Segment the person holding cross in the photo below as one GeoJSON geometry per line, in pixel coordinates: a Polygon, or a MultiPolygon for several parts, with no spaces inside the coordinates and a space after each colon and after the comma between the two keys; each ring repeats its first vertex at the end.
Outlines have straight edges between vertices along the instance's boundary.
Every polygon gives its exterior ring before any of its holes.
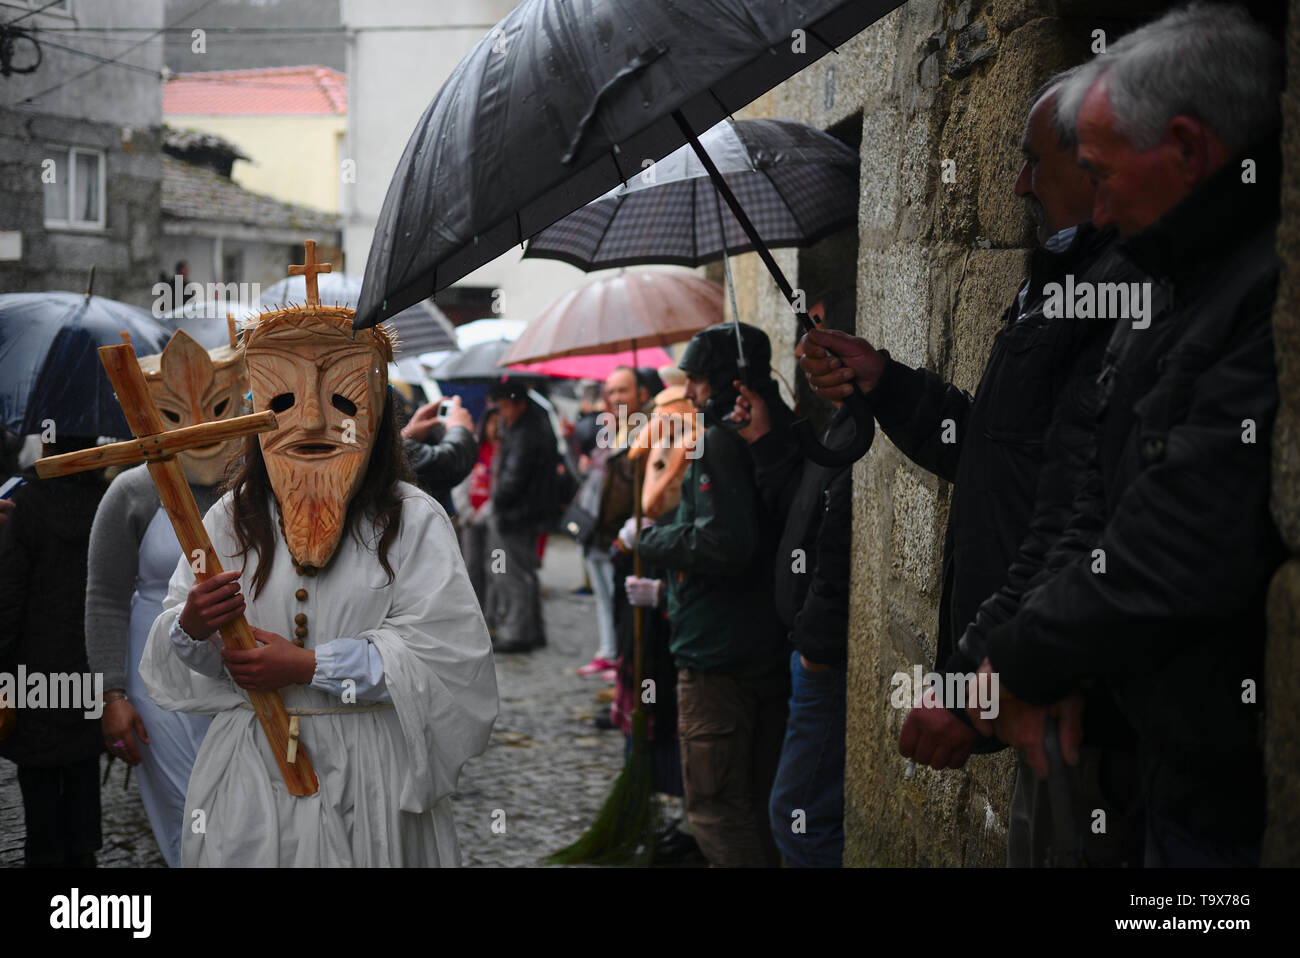
{"type": "Polygon", "coordinates": [[[227,493],[203,518],[215,559],[229,571],[208,576],[202,554],[180,560],[140,664],[141,677],[155,702],[165,708],[214,715],[190,779],[182,851],[184,866],[434,866],[460,863],[449,799],[463,762],[484,750],[499,707],[490,641],[446,512],[409,481],[385,370],[393,349],[383,329],[352,330],[353,310],[319,305],[313,244],[307,244],[307,304],[263,314],[245,333],[245,354],[255,411],[275,413],[277,427],[247,440],[243,459],[227,493]],[[260,728],[247,693],[277,692],[289,714],[288,764],[300,748],[308,754],[319,786],[293,795],[282,780],[283,763],[260,728]],[[245,615],[259,646],[245,650],[224,645],[216,631],[245,615]]]}
{"type": "MultiPolygon", "coordinates": [[[[185,797],[191,771],[209,722],[209,717],[159,710],[148,697],[139,678],[138,664],[182,549],[146,465],[125,470],[112,481],[98,508],[90,536],[85,609],[86,652],[90,670],[105,675],[103,739],[109,753],[137,768],[141,800],[163,857],[170,867],[179,866],[185,797]]],[[[183,330],[175,332],[161,354],[141,358],[140,365],[151,394],[167,425],[173,429],[233,418],[243,412],[248,383],[232,317],[228,320],[229,344],[207,351],[183,330]]],[[[238,454],[241,443],[234,439],[181,453],[178,457],[195,503],[206,509],[215,502],[230,460],[238,454]]]]}

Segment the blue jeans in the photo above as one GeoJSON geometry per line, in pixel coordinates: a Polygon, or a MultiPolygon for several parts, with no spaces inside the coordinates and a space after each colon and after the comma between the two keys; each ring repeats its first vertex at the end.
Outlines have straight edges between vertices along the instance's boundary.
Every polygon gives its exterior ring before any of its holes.
{"type": "Polygon", "coordinates": [[[797,650],[791,657],[792,691],[783,748],[769,804],[772,834],[789,867],[841,867],[843,846],[846,698],[846,668],[841,666],[822,671],[804,670],[797,650]]]}
{"type": "Polygon", "coordinates": [[[598,649],[594,657],[603,658],[612,663],[618,659],[617,636],[614,619],[614,598],[615,590],[613,562],[607,552],[595,548],[584,551],[584,559],[596,606],[599,641],[598,649]]]}
{"type": "Polygon", "coordinates": [[[1260,867],[1260,845],[1225,844],[1194,835],[1178,824],[1147,809],[1146,855],[1144,864],[1146,868],[1174,867],[1179,868],[1246,868],[1260,867]]]}

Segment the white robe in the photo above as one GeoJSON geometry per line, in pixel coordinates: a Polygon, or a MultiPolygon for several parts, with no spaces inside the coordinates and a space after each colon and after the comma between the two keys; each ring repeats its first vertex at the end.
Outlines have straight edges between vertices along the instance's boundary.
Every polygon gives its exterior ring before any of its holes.
{"type": "MultiPolygon", "coordinates": [[[[295,613],[307,614],[308,649],[340,637],[367,639],[379,651],[392,710],[300,717],[300,738],[321,783],[317,795],[291,797],[253,711],[240,705],[249,701],[211,649],[202,675],[181,660],[168,636],[194,579],[185,557],[179,563],[139,668],[152,699],[163,708],[215,715],[197,759],[187,795],[182,860],[184,866],[434,866],[460,863],[449,798],[463,763],[485,749],[499,708],[490,640],[448,518],[441,506],[417,488],[403,482],[401,526],[387,553],[396,578],[390,583],[375,554],[346,532],[329,566],[314,577],[298,576],[284,542],[278,539],[270,577],[256,598],[249,591],[256,558],[241,566],[228,512],[229,495],[220,500],[203,519],[224,569],[244,568],[240,579],[249,625],[292,638],[295,613]],[[309,593],[305,602],[294,597],[300,587],[309,593]]],[[[295,684],[280,691],[289,708],[328,708],[343,704],[337,695],[295,684]]]]}
{"type": "Polygon", "coordinates": [[[141,799],[158,845],[169,867],[180,866],[186,792],[194,763],[210,722],[209,716],[160,710],[149,697],[139,674],[139,666],[152,626],[162,608],[181,547],[165,511],[160,505],[144,533],[138,552],[136,590],[131,601],[125,689],[145,726],[150,742],[137,741],[141,762],[136,771],[141,799]]]}

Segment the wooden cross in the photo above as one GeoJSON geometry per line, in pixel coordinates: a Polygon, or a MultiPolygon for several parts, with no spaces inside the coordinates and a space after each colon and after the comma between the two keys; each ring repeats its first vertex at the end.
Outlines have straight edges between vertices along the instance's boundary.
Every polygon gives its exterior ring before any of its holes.
{"type": "Polygon", "coordinates": [[[305,243],[305,265],[290,265],[288,269],[291,276],[301,275],[305,276],[306,292],[306,304],[312,306],[320,306],[317,278],[317,274],[322,272],[327,273],[332,272],[332,264],[328,263],[317,264],[315,251],[316,242],[308,239],[305,243]]]}
{"type": "MultiPolygon", "coordinates": [[[[52,478],[108,466],[147,462],[162,503],[199,582],[223,571],[201,518],[199,510],[176,454],[188,449],[276,428],[274,413],[267,412],[211,422],[166,432],[130,344],[100,347],[99,352],[135,440],[37,460],[36,471],[43,478],[52,478]]],[[[318,779],[303,749],[296,740],[291,742],[289,715],[278,692],[248,692],[249,698],[292,796],[308,796],[318,792],[318,779]]],[[[220,629],[226,647],[253,650],[258,646],[243,615],[220,629]]]]}

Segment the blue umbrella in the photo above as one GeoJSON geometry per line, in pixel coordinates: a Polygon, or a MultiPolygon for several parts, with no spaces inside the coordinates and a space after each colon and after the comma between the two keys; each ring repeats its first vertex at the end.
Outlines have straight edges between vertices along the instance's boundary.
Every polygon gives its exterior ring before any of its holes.
{"type": "Polygon", "coordinates": [[[18,435],[40,433],[51,420],[58,436],[130,436],[130,431],[96,351],[102,345],[121,345],[121,332],[128,331],[138,356],[161,352],[171,333],[146,310],[101,297],[69,292],[37,292],[0,294],[0,423],[18,435]]]}

